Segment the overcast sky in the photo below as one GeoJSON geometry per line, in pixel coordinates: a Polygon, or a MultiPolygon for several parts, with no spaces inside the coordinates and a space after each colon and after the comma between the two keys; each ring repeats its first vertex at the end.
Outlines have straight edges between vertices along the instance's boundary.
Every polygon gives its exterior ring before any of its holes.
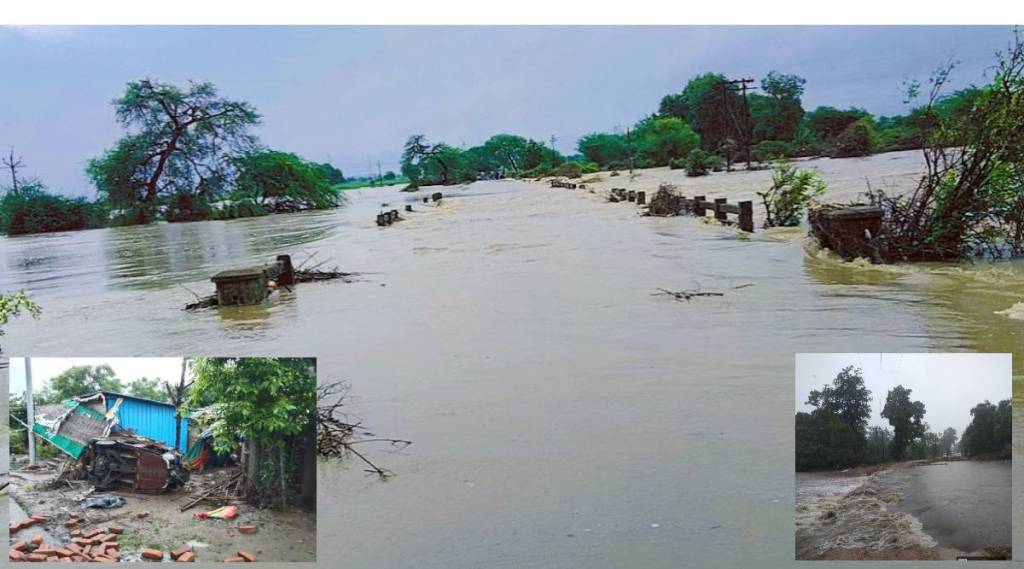
{"type": "Polygon", "coordinates": [[[857,354],[848,354],[796,354],[796,411],[812,411],[812,407],[806,404],[809,392],[831,383],[843,368],[850,365],[861,368],[866,386],[872,393],[872,416],[869,422],[873,426],[891,427],[880,415],[888,391],[898,384],[912,390],[911,399],[925,403],[925,420],[936,433],[952,426],[960,434],[971,421],[970,408],[987,399],[993,403],[1012,397],[1011,354],[857,354]]]}
{"type": "Polygon", "coordinates": [[[478,144],[494,133],[509,132],[547,141],[553,134],[561,151],[573,153],[576,140],[587,132],[624,127],[655,111],[663,94],[680,91],[688,78],[707,71],[759,79],[773,69],[807,78],[804,105],[861,106],[879,115],[905,112],[901,85],[906,78],[925,79],[943,60],[961,60],[952,88],[983,82],[996,50],[1005,49],[1011,37],[1010,27],[413,27],[237,27],[10,27],[0,29],[0,58],[4,79],[0,92],[0,150],[14,145],[28,167],[24,174],[41,177],[53,190],[68,195],[93,195],[83,171],[86,161],[113,145],[120,134],[109,103],[128,81],[148,77],[179,84],[189,79],[213,81],[226,97],[250,100],[265,117],[258,133],[267,145],[338,164],[346,174],[361,175],[377,168],[396,169],[402,145],[409,134],[418,133],[459,146],[478,144]]]}
{"type": "MultiPolygon", "coordinates": [[[[176,382],[180,378],[182,358],[31,358],[31,366],[34,392],[42,392],[51,378],[72,367],[85,365],[92,366],[107,364],[114,370],[116,376],[126,384],[143,377],[176,382]]],[[[24,358],[11,358],[9,371],[10,381],[10,393],[15,394],[24,393],[26,383],[24,358]]]]}

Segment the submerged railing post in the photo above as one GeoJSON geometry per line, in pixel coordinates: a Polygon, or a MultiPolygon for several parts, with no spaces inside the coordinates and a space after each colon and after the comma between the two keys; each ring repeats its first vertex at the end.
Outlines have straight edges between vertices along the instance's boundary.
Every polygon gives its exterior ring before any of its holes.
{"type": "Polygon", "coordinates": [[[727,198],[714,198],[715,210],[715,218],[720,221],[723,222],[727,221],[727,212],[724,206],[725,206],[727,202],[727,198]]]}
{"type": "Polygon", "coordinates": [[[646,195],[644,191],[637,191],[636,196],[636,203],[640,205],[646,204],[646,195]]]}
{"type": "Polygon", "coordinates": [[[739,226],[742,231],[754,233],[753,210],[752,201],[746,200],[748,201],[741,201],[738,203],[740,211],[739,214],[739,226]]]}
{"type": "Polygon", "coordinates": [[[706,196],[700,195],[698,196],[694,196],[694,205],[693,209],[696,216],[701,217],[706,217],[706,211],[703,205],[706,196]]]}

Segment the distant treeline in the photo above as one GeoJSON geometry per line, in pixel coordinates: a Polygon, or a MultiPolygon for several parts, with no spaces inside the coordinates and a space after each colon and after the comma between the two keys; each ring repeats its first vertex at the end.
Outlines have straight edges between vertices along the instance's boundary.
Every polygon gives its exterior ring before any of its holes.
{"type": "Polygon", "coordinates": [[[800,76],[771,71],[760,82],[760,92],[743,93],[722,73],[706,73],[690,79],[681,92],[665,95],[656,111],[623,132],[594,132],[581,137],[576,145],[577,155],[564,156],[538,141],[510,134],[495,135],[482,145],[463,150],[441,142],[431,144],[423,134],[414,135],[407,141],[402,158],[402,172],[415,184],[447,184],[509,176],[528,177],[550,175],[576,177],[601,170],[658,167],[682,168],[695,175],[731,167],[734,162],[745,160],[767,162],[783,158],[817,156],[850,157],[888,151],[922,148],[927,127],[935,120],[934,114],[957,114],[969,109],[981,89],[971,87],[946,96],[931,110],[921,105],[905,115],[876,117],[864,109],[821,106],[806,112],[801,101],[806,81],[800,76]]]}
{"type": "Polygon", "coordinates": [[[938,457],[958,451],[967,457],[993,453],[1009,455],[1011,442],[1011,400],[1004,400],[996,404],[985,401],[971,409],[972,420],[958,442],[957,430],[949,426],[940,433],[932,432],[925,420],[925,404],[911,399],[912,390],[899,385],[889,391],[881,415],[893,428],[869,427],[871,393],[865,386],[860,369],[850,366],[843,369],[830,384],[810,392],[806,403],[815,408],[812,412],[797,412],[795,426],[796,470],[841,469],[867,464],[938,457]]]}
{"type": "Polygon", "coordinates": [[[344,200],[337,186],[346,182],[343,172],[331,164],[310,162],[294,154],[266,148],[249,132],[260,122],[260,116],[249,103],[221,98],[211,83],[189,83],[185,89],[147,79],[129,83],[121,97],[113,102],[116,117],[126,134],[99,157],[89,160],[86,169],[99,197],[93,201],[50,194],[40,179],[18,180],[21,163],[13,154],[3,162],[11,174],[0,203],[0,232],[11,235],[96,228],[111,225],[143,224],[158,220],[177,222],[259,216],[271,213],[336,207],[344,200]]]}

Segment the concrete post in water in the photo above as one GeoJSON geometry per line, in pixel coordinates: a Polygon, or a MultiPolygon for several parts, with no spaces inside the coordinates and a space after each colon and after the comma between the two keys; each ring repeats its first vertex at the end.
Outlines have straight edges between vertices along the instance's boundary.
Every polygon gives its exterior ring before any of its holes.
{"type": "Polygon", "coordinates": [[[636,198],[636,192],[633,190],[629,190],[627,193],[627,201],[631,202],[635,202],[636,198]]]}
{"type": "Polygon", "coordinates": [[[639,206],[640,205],[646,204],[646,195],[644,191],[637,191],[636,194],[636,202],[639,206]]]}
{"type": "Polygon", "coordinates": [[[740,210],[739,215],[739,226],[742,231],[754,233],[753,212],[753,208],[752,201],[746,200],[748,201],[740,201],[738,204],[740,210]]]}
{"type": "Polygon", "coordinates": [[[431,198],[433,202],[437,202],[441,200],[443,196],[441,192],[436,192],[432,194],[431,198]]]}
{"type": "Polygon", "coordinates": [[[715,218],[720,221],[725,223],[727,220],[727,212],[724,207],[727,202],[727,198],[717,198],[714,200],[715,206],[715,218]]]}
{"type": "Polygon", "coordinates": [[[422,202],[424,203],[428,203],[429,201],[429,197],[425,196],[422,198],[422,202]]]}
{"type": "Polygon", "coordinates": [[[261,267],[250,268],[225,270],[213,276],[210,280],[216,285],[218,305],[223,306],[259,304],[267,297],[267,285],[265,272],[261,267]]]}
{"type": "Polygon", "coordinates": [[[706,213],[703,203],[705,200],[705,196],[700,195],[698,196],[694,196],[694,206],[693,210],[695,215],[699,217],[705,217],[706,213]]]}
{"type": "Polygon", "coordinates": [[[412,205],[408,204],[406,205],[405,206],[405,211],[408,212],[412,212],[413,210],[413,209],[412,205]]]}
{"type": "Polygon", "coordinates": [[[386,218],[385,214],[381,213],[379,213],[376,218],[376,222],[378,226],[385,226],[386,224],[386,218]]]}

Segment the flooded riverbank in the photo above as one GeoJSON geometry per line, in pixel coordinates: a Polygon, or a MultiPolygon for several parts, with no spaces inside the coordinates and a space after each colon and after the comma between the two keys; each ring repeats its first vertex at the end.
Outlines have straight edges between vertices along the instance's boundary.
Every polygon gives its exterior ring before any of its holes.
{"type": "MultiPolygon", "coordinates": [[[[688,218],[639,218],[633,205],[607,203],[599,193],[550,189],[539,183],[496,181],[440,190],[450,196],[435,210],[418,204],[423,196],[386,189],[350,193],[352,204],[344,210],[233,221],[116,229],[0,240],[0,290],[27,288],[44,308],[42,319],[12,322],[3,346],[11,355],[54,355],[316,355],[324,382],[344,379],[353,385],[350,408],[374,431],[415,441],[403,454],[370,448],[370,456],[398,474],[383,484],[355,465],[322,464],[319,471],[320,517],[341,522],[320,524],[319,557],[345,559],[347,567],[675,567],[793,566],[793,353],[807,352],[1013,351],[1015,379],[1024,378],[1024,322],[996,313],[1024,300],[1024,266],[1018,263],[885,267],[839,262],[827,254],[808,253],[801,231],[759,231],[751,236],[688,218]],[[290,253],[298,261],[313,253],[346,271],[365,272],[363,282],[304,284],[260,307],[185,313],[191,293],[211,290],[208,277],[218,270],[290,253]],[[378,229],[373,219],[382,201],[400,209],[408,201],[417,210],[397,225],[378,229]],[[725,295],[680,302],[655,294],[657,288],[720,291],[725,295]]],[[[717,173],[700,182],[710,186],[762,188],[717,173]]],[[[868,176],[891,156],[852,161],[868,176]]],[[[770,172],[736,173],[747,181],[770,172]]]]}
{"type": "Polygon", "coordinates": [[[867,476],[815,473],[797,473],[796,500],[796,559],[954,559],[957,555],[1000,556],[1011,549],[1011,469],[1009,463],[964,461],[941,462],[915,464],[901,464],[867,476]]]}

